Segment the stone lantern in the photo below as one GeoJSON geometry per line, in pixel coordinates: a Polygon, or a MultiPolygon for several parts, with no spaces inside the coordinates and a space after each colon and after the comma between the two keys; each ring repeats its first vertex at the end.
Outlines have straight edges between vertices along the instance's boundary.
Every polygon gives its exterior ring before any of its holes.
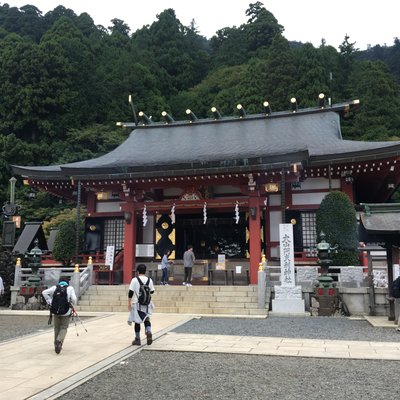
{"type": "Polygon", "coordinates": [[[25,258],[27,265],[32,271],[32,275],[28,279],[27,286],[36,287],[41,286],[41,279],[39,274],[39,270],[42,265],[41,261],[42,255],[42,250],[38,247],[39,241],[37,238],[33,241],[35,246],[30,251],[25,254],[25,258]]]}
{"type": "Polygon", "coordinates": [[[338,289],[336,288],[336,284],[331,276],[328,276],[329,267],[332,263],[331,255],[337,248],[337,246],[331,246],[325,239],[326,235],[321,231],[320,237],[320,241],[317,245],[318,259],[317,263],[321,269],[321,274],[315,284],[315,297],[319,303],[318,310],[318,316],[330,316],[334,314],[337,308],[339,299],[338,294],[338,289]]]}

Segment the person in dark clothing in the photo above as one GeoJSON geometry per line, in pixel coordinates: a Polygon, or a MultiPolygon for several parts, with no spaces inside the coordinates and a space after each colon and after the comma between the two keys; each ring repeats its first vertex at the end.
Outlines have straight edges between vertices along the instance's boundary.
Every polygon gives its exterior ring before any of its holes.
{"type": "Polygon", "coordinates": [[[191,282],[192,278],[192,270],[195,260],[195,258],[192,245],[188,245],[188,250],[184,253],[183,257],[184,267],[184,274],[185,272],[184,278],[184,282],[181,284],[188,286],[192,286],[191,282]]]}

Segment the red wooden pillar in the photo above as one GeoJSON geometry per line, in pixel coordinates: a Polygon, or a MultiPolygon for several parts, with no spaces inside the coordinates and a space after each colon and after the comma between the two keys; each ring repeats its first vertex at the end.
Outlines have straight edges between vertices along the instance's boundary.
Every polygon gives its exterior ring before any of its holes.
{"type": "Polygon", "coordinates": [[[343,177],[341,180],[341,191],[344,193],[346,193],[350,200],[350,201],[354,203],[354,195],[353,184],[351,183],[346,183],[343,177]]]}
{"type": "Polygon", "coordinates": [[[250,243],[249,247],[250,259],[250,284],[257,284],[258,280],[258,274],[259,264],[261,260],[261,227],[260,220],[259,199],[255,196],[250,196],[249,199],[249,239],[250,243]]]}
{"type": "Polygon", "coordinates": [[[121,206],[121,207],[125,214],[124,235],[124,251],[123,274],[123,284],[129,284],[133,276],[133,269],[135,268],[136,250],[136,220],[135,209],[134,204],[132,200],[129,200],[121,206]]]}

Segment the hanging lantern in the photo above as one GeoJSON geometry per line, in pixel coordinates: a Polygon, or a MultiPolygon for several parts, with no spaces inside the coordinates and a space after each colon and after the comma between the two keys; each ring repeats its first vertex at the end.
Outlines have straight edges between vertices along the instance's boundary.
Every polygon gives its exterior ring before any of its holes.
{"type": "Polygon", "coordinates": [[[148,219],[147,218],[147,212],[146,205],[144,205],[143,212],[143,227],[145,227],[147,223],[148,219]]]}
{"type": "Polygon", "coordinates": [[[171,209],[171,214],[170,216],[172,224],[175,224],[175,205],[174,203],[171,209]]]}
{"type": "Polygon", "coordinates": [[[203,224],[206,224],[207,218],[207,203],[204,203],[203,210],[203,224]]]}
{"type": "Polygon", "coordinates": [[[237,225],[238,223],[240,218],[239,213],[239,207],[238,202],[236,202],[235,209],[235,218],[234,216],[236,223],[237,225]]]}

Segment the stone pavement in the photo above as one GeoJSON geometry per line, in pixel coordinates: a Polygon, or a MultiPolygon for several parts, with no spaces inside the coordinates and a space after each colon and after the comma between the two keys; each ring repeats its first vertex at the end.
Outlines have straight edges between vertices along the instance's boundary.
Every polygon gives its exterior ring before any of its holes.
{"type": "MultiPolygon", "coordinates": [[[[53,399],[135,353],[142,350],[226,353],[328,358],[400,360],[400,342],[379,342],[285,338],[190,334],[173,333],[169,331],[197,316],[181,314],[155,314],[152,320],[154,341],[152,346],[143,345],[139,347],[130,346],[133,336],[133,328],[126,324],[127,313],[90,313],[96,317],[84,320],[84,327],[77,321],[78,337],[74,324],[71,324],[61,355],[55,354],[53,347],[53,331],[51,330],[0,343],[0,399],[29,399],[34,400],[53,399]]],[[[367,317],[374,326],[386,326],[394,329],[393,323],[388,322],[386,317],[367,317]]],[[[22,312],[2,311],[1,313],[18,313],[22,312]]],[[[88,315],[81,312],[81,316],[88,315]]]]}

